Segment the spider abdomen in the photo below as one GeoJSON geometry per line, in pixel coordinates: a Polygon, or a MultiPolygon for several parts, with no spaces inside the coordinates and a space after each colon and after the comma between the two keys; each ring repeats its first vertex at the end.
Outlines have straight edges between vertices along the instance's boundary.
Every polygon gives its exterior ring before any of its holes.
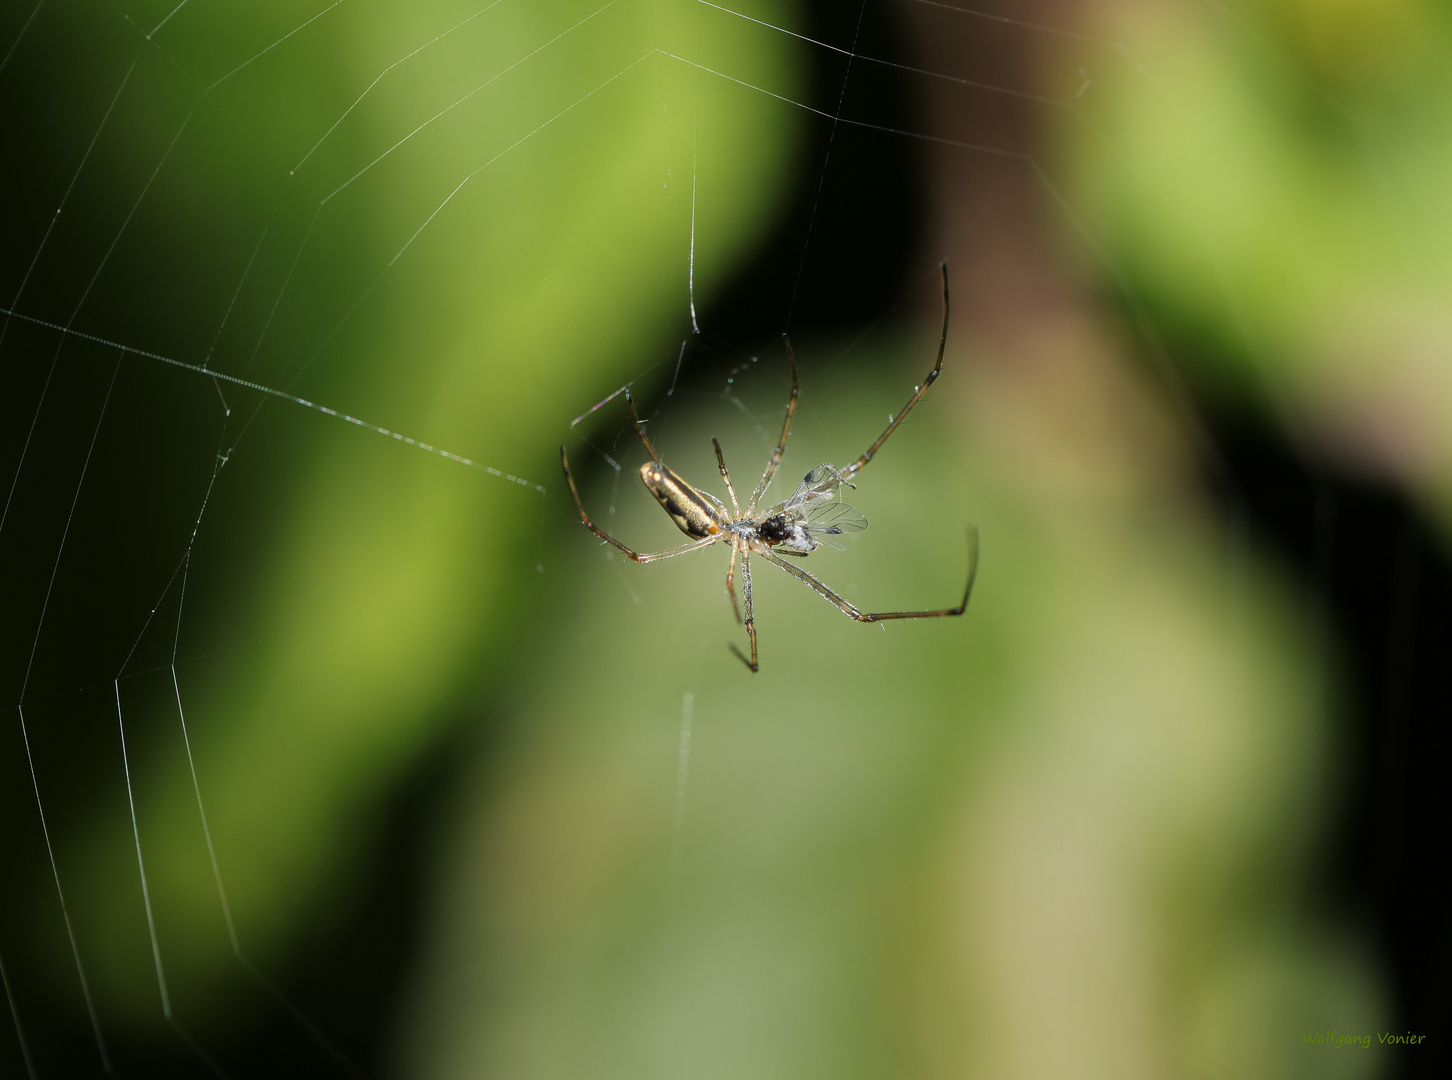
{"type": "Polygon", "coordinates": [[[657,499],[679,529],[689,536],[699,539],[720,535],[725,527],[725,521],[698,491],[671,469],[660,462],[654,460],[643,464],[640,473],[643,483],[657,499]]]}

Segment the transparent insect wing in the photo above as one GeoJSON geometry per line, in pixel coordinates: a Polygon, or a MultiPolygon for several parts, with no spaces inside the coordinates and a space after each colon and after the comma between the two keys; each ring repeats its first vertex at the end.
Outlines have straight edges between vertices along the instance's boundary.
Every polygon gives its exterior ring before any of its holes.
{"type": "Polygon", "coordinates": [[[838,550],[844,550],[842,545],[825,538],[861,531],[867,527],[868,521],[861,512],[848,504],[837,502],[827,502],[816,505],[801,526],[815,544],[831,547],[838,550]]]}
{"type": "Polygon", "coordinates": [[[839,497],[840,485],[846,483],[849,487],[853,486],[843,478],[838,470],[829,463],[823,463],[807,473],[790,498],[767,513],[783,513],[794,516],[810,514],[814,508],[827,504],[839,497]]]}
{"type": "Polygon", "coordinates": [[[835,535],[850,532],[860,532],[867,527],[868,521],[858,509],[842,502],[816,504],[809,512],[807,528],[809,533],[835,535]]]}

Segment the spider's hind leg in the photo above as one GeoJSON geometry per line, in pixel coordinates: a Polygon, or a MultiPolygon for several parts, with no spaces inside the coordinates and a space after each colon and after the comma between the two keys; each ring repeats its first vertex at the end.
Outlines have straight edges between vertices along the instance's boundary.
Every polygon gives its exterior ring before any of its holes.
{"type": "Polygon", "coordinates": [[[732,604],[733,610],[738,624],[743,623],[734,586],[735,569],[738,553],[737,547],[733,544],[731,548],[731,553],[726,580],[726,589],[732,604]]]}
{"type": "Polygon", "coordinates": [[[703,548],[717,542],[717,537],[709,536],[691,541],[679,547],[651,553],[638,553],[598,527],[591,519],[584,506],[570,468],[565,448],[561,447],[560,453],[563,473],[580,515],[582,524],[604,542],[614,546],[628,558],[637,563],[654,562],[703,548]]]}
{"type": "Polygon", "coordinates": [[[744,623],[748,634],[751,654],[749,661],[734,642],[728,644],[731,651],[753,672],[759,671],[757,638],[754,621],[751,577],[750,572],[750,552],[742,552],[742,590],[745,613],[744,623]]]}
{"type": "Polygon", "coordinates": [[[640,417],[628,385],[623,388],[626,402],[638,437],[653,461],[659,463],[661,459],[651,443],[645,431],[645,423],[640,417]]]}
{"type": "Polygon", "coordinates": [[[977,528],[970,526],[967,536],[968,552],[968,575],[962,600],[956,607],[932,610],[885,612],[863,612],[809,573],[769,552],[763,553],[762,557],[803,582],[852,619],[867,623],[894,620],[961,616],[967,608],[976,578],[979,558],[979,542],[977,528]]]}

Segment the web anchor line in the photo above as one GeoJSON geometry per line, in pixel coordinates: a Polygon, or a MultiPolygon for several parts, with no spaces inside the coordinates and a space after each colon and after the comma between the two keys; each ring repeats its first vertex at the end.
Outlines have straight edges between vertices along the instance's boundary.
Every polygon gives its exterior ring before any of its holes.
{"type": "Polygon", "coordinates": [[[134,798],[134,791],[130,773],[118,679],[113,682],[115,695],[122,759],[139,874],[150,939],[163,1013],[169,1021],[172,1017],[172,1009],[161,957],[149,887],[144,865],[134,798]]]}
{"type": "Polygon", "coordinates": [[[387,66],[383,70],[342,113],[294,166],[289,171],[289,176],[294,175],[382,80],[393,70],[498,5],[503,0],[492,0],[487,5],[452,26],[387,66]]]}
{"type": "Polygon", "coordinates": [[[222,1080],[230,1080],[227,1074],[178,1020],[173,1010],[161,955],[148,878],[144,865],[132,779],[130,775],[129,761],[119,687],[120,679],[113,680],[122,759],[139,877],[163,1016],[167,1023],[213,1075],[222,1080]]]}
{"type": "Polygon", "coordinates": [[[126,354],[152,360],[274,397],[282,399],[362,428],[532,490],[547,493],[544,486],[411,437],[310,400],[252,381],[146,350],[116,342],[82,331],[67,328],[51,321],[1,307],[0,314],[56,331],[70,337],[116,349],[126,354]]]}
{"type": "Polygon", "coordinates": [[[317,1043],[341,1067],[357,1080],[365,1080],[365,1073],[330,1039],[248,958],[242,948],[231,909],[223,883],[212,834],[203,803],[192,749],[186,724],[174,661],[171,672],[188,763],[207,849],[232,952],[235,959],[267,992],[317,1043]]]}
{"type": "MultiPolygon", "coordinates": [[[[356,1080],[367,1080],[366,1075],[348,1055],[331,1039],[265,974],[253,963],[243,950],[223,881],[210,824],[206,814],[179,686],[174,643],[173,657],[170,669],[189,771],[214,881],[233,957],[249,974],[337,1065],[356,1080]]],[[[226,1076],[169,1014],[168,1021],[218,1076],[226,1076]]],[[[177,633],[179,641],[181,610],[179,605],[177,633]]],[[[182,589],[184,596],[186,576],[184,572],[182,589]]],[[[158,955],[157,962],[160,976],[160,960],[158,955]]],[[[140,852],[138,839],[138,862],[140,852]]]]}
{"type": "MultiPolygon", "coordinates": [[[[1070,108],[1070,103],[1042,95],[1016,90],[1006,87],[951,75],[863,54],[854,49],[845,49],[706,0],[694,0],[698,4],[813,45],[848,58],[849,62],[858,61],[879,65],[976,89],[1065,109],[1070,108]]],[[[1087,38],[1090,42],[1099,40],[1087,38]]]]}
{"type": "MultiPolygon", "coordinates": [[[[456,100],[420,124],[350,177],[321,200],[321,204],[325,204],[399,148],[433,123],[521,65],[614,5],[620,0],[608,0],[605,4],[578,21],[456,100]]],[[[621,71],[616,76],[584,96],[588,97],[625,72],[621,71]]],[[[631,64],[625,71],[637,65],[631,64]]]]}
{"type": "Polygon", "coordinates": [[[48,823],[43,807],[33,755],[23,714],[23,707],[17,706],[26,757],[49,863],[55,885],[60,906],[94,1040],[106,1074],[113,1074],[112,1060],[101,1028],[98,1014],[81,957],[78,941],[60,880],[58,867],[48,823]]]}
{"type": "MultiPolygon", "coordinates": [[[[94,133],[47,227],[15,294],[10,301],[10,308],[17,306],[48,243],[52,232],[66,206],[87,163],[135,69],[137,61],[133,60],[94,133]]],[[[48,394],[59,361],[60,351],[59,345],[49,368],[33,413],[28,431],[3,509],[0,509],[0,532],[9,518],[9,511],[29,452],[29,448],[48,394]]],[[[9,328],[10,316],[7,311],[4,323],[0,325],[0,346],[2,346],[9,328]]],[[[67,324],[67,328],[73,324],[84,301],[84,294],[82,300],[73,310],[67,324]]],[[[102,269],[107,260],[103,258],[102,269]]],[[[86,293],[91,289],[88,285],[86,293]]]]}
{"type": "Polygon", "coordinates": [[[10,1010],[17,1039],[29,1080],[38,1080],[28,1043],[21,1022],[18,1008],[11,987],[9,977],[4,966],[3,953],[0,953],[0,979],[10,1010]]]}

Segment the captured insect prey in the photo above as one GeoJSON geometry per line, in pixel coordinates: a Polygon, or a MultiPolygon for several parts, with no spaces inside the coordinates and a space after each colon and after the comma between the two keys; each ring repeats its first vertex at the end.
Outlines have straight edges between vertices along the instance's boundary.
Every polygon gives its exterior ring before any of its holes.
{"type": "Polygon", "coordinates": [[[791,375],[791,390],[780,439],[744,509],[739,502],[718,441],[712,438],[719,469],[731,502],[730,508],[714,496],[694,487],[661,461],[646,433],[627,387],[624,392],[638,437],[651,459],[639,469],[642,481],[689,541],[678,547],[654,553],[637,553],[596,526],[588,515],[570,470],[565,448],[561,448],[561,465],[585,527],[638,563],[655,562],[723,542],[731,550],[725,585],[739,624],[744,623],[750,641],[749,660],[733,643],[730,647],[752,672],[759,670],[750,560],[754,554],[805,583],[850,617],[861,622],[958,616],[966,610],[978,569],[978,531],[970,526],[968,575],[962,601],[955,607],[936,610],[864,613],[812,575],[781,556],[804,558],[823,546],[840,547],[830,538],[865,529],[868,523],[861,512],[841,501],[842,488],[856,488],[853,479],[871,460],[937,378],[942,368],[949,321],[948,267],[942,265],[943,323],[936,364],[902,409],[860,457],[842,469],[825,462],[808,472],[788,499],[759,512],[757,508],[772,481],[783,456],[799,396],[798,374],[790,341],[784,337],[791,375]],[[735,585],[738,556],[741,564],[741,597],[739,605],[735,585]]]}

